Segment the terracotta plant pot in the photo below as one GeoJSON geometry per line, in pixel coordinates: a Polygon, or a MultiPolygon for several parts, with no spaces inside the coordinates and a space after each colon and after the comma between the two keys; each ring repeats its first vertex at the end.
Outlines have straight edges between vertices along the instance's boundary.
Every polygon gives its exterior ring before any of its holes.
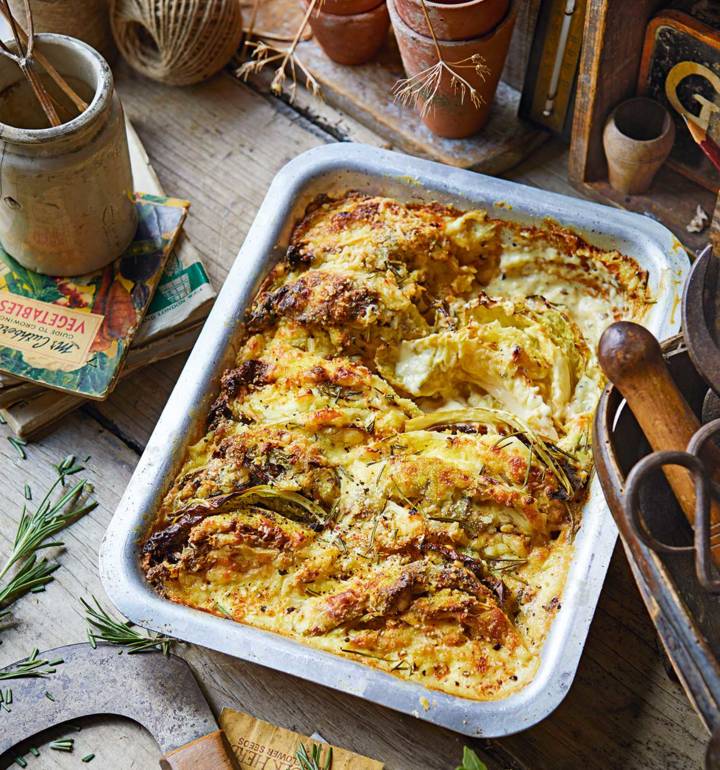
{"type": "MultiPolygon", "coordinates": [[[[328,57],[339,64],[350,65],[365,64],[376,56],[386,41],[390,21],[385,1],[370,10],[362,13],[336,14],[323,11],[311,13],[309,22],[316,40],[328,57]]],[[[333,4],[340,4],[343,0],[334,0],[333,4]]],[[[346,0],[345,6],[350,6],[350,0],[346,0]]],[[[353,0],[359,4],[363,0],[353,0]]]]}
{"type": "MultiPolygon", "coordinates": [[[[517,13],[517,0],[513,0],[507,14],[497,27],[487,34],[469,40],[457,41],[437,40],[446,65],[451,65],[463,62],[463,67],[455,67],[455,71],[477,91],[482,105],[476,106],[470,99],[466,88],[464,95],[448,72],[444,70],[434,97],[427,103],[421,113],[422,120],[434,134],[448,138],[463,138],[478,132],[487,121],[508,50],[517,13]],[[485,68],[484,74],[479,73],[470,65],[469,58],[478,55],[485,68]]],[[[432,67],[438,62],[435,46],[431,37],[420,34],[412,29],[401,19],[397,9],[397,0],[388,0],[388,7],[406,73],[411,77],[432,67]]]]}
{"type": "Polygon", "coordinates": [[[649,189],[656,174],[669,155],[675,139],[675,124],[667,109],[659,103],[649,98],[638,97],[623,102],[614,109],[605,125],[603,142],[608,164],[610,185],[616,190],[629,195],[644,193],[649,189]]]}
{"type": "MultiPolygon", "coordinates": [[[[471,0],[463,2],[455,2],[448,0],[437,2],[426,0],[425,5],[430,22],[438,39],[447,40],[465,40],[478,37],[492,31],[506,16],[511,0],[471,0]]],[[[394,0],[398,14],[409,27],[422,35],[430,36],[430,32],[420,0],[394,0]]]]}
{"type": "Polygon", "coordinates": [[[351,15],[365,13],[374,9],[385,2],[385,0],[324,0],[322,4],[322,12],[337,15],[351,15]]]}

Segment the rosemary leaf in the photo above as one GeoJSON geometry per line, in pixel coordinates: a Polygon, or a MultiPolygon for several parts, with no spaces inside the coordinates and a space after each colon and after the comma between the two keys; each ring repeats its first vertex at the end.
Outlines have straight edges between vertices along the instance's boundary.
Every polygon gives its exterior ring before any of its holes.
{"type": "Polygon", "coordinates": [[[88,638],[93,648],[99,642],[128,647],[128,654],[159,651],[167,656],[170,650],[170,646],[174,640],[168,636],[148,634],[135,629],[131,621],[119,621],[109,614],[93,595],[94,606],[84,599],[80,599],[86,611],[86,619],[89,625],[88,632],[88,638]]]}
{"type": "Polygon", "coordinates": [[[312,745],[310,754],[308,754],[307,749],[304,744],[301,743],[296,753],[296,758],[300,766],[301,770],[331,770],[333,759],[333,748],[329,747],[323,764],[323,750],[319,745],[315,744],[312,745]]]}
{"type": "Polygon", "coordinates": [[[67,752],[72,752],[74,749],[74,739],[70,738],[65,739],[60,739],[54,741],[49,744],[49,748],[53,750],[67,752]]]}
{"type": "Polygon", "coordinates": [[[462,765],[455,769],[457,770],[488,770],[486,764],[482,762],[475,752],[466,745],[463,750],[463,758],[462,765]]]}
{"type": "Polygon", "coordinates": [[[9,443],[13,446],[17,453],[19,457],[23,460],[27,459],[27,454],[24,448],[28,444],[25,440],[10,436],[7,439],[9,443]]]}
{"type": "Polygon", "coordinates": [[[30,656],[19,663],[13,668],[0,671],[0,680],[9,680],[27,678],[45,678],[56,671],[48,661],[40,658],[38,649],[34,649],[30,656]]]}

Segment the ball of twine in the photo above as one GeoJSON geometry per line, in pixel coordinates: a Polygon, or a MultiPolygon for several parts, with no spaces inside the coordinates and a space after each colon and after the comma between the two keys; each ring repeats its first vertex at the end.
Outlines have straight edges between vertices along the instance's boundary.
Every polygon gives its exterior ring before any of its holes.
{"type": "Polygon", "coordinates": [[[148,77],[172,85],[189,85],[209,78],[228,63],[238,48],[242,37],[242,20],[240,0],[111,0],[111,20],[114,37],[120,52],[132,67],[148,77]]]}

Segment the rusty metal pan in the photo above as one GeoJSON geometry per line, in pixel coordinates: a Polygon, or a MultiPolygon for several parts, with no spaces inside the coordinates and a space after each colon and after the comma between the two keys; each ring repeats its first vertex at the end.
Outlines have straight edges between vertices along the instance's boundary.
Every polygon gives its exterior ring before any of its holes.
{"type": "Polygon", "coordinates": [[[666,228],[649,218],[463,170],[367,146],[343,143],[313,149],[295,158],[277,173],[196,345],[172,393],[106,533],[101,552],[101,578],[111,600],[122,613],[140,625],[349,693],[468,735],[498,738],[527,728],[549,715],[564,698],[573,680],[618,533],[595,478],[586,504],[561,605],[543,648],[539,670],[531,684],[504,700],[481,702],[440,693],[361,664],[307,646],[287,638],[169,602],[153,591],[140,571],[138,542],[179,468],[189,444],[204,434],[206,413],[218,390],[219,375],[234,360],[243,314],[263,277],[286,247],[293,225],[315,195],[355,189],[388,195],[403,200],[436,200],[463,208],[486,207],[494,217],[539,224],[548,216],[579,231],[594,244],[615,248],[635,258],[649,273],[654,302],[644,322],[660,339],[677,332],[680,321],[680,298],[689,263],[681,245],[666,228]]]}
{"type": "MultiPolygon", "coordinates": [[[[653,452],[619,391],[609,384],[601,397],[594,424],[594,451],[597,473],[602,482],[608,504],[617,524],[634,577],[669,658],[687,694],[707,728],[720,740],[720,599],[717,581],[709,570],[709,523],[706,518],[709,479],[705,478],[705,489],[698,496],[697,526],[693,532],[659,469],[663,464],[682,464],[692,470],[697,485],[703,467],[697,460],[698,446],[713,433],[720,431],[719,420],[706,425],[698,431],[685,452],[653,452]],[[707,532],[704,548],[698,547],[703,529],[707,532]]],[[[694,367],[682,335],[664,341],[663,350],[672,376],[693,411],[700,415],[707,388],[706,383],[694,367]]],[[[720,767],[719,755],[713,754],[714,767],[720,767]]]]}

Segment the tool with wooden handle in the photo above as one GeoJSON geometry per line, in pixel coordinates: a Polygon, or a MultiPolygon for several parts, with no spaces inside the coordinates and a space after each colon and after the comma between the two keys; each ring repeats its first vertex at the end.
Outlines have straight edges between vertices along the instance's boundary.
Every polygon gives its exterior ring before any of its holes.
{"type": "MultiPolygon", "coordinates": [[[[699,421],[672,379],[658,342],[652,334],[641,325],[630,322],[616,322],[606,329],[600,340],[598,352],[600,364],[609,379],[623,395],[653,449],[657,451],[685,451],[691,439],[700,426],[699,421]]],[[[667,465],[663,470],[684,513],[692,526],[695,514],[695,492],[693,478],[683,467],[667,465]]],[[[711,550],[715,563],[720,565],[720,507],[714,499],[711,505],[711,550]]],[[[720,469],[720,452],[715,445],[709,445],[702,459],[715,477],[720,469]]]]}
{"type": "Polygon", "coordinates": [[[115,646],[99,644],[95,650],[88,644],[76,644],[40,653],[41,657],[48,660],[62,659],[56,673],[47,678],[11,680],[13,695],[11,711],[2,715],[0,731],[0,754],[9,750],[18,743],[50,727],[89,715],[110,714],[128,717],[142,725],[153,735],[165,755],[160,764],[162,770],[240,770],[239,765],[216,720],[189,666],[182,658],[154,653],[122,655],[115,646]],[[53,695],[52,701],[45,696],[50,689],[53,695]]]}

